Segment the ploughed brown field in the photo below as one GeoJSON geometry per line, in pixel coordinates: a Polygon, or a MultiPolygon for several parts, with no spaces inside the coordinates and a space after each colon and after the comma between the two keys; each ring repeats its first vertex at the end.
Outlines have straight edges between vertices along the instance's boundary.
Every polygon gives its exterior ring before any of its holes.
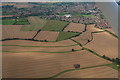
{"type": "Polygon", "coordinates": [[[81,32],[83,33],[81,34],[77,37],[71,38],[82,44],[83,45],[85,45],[87,43],[89,43],[87,42],[93,39],[93,35],[92,32],[104,31],[100,29],[94,27],[95,25],[93,23],[92,25],[88,25],[86,28],[86,31],[85,32],[81,32]]]}
{"type": "Polygon", "coordinates": [[[92,67],[94,68],[85,69],[66,72],[58,76],[58,78],[109,78],[116,78],[117,73],[117,69],[116,72],[114,69],[107,67],[94,67],[95,66],[107,64],[110,64],[111,62],[100,57],[99,57],[92,53],[85,50],[80,50],[83,48],[77,43],[81,43],[84,47],[92,50],[100,55],[104,55],[111,58],[116,58],[118,54],[118,48],[117,43],[118,45],[118,40],[110,34],[106,32],[94,33],[92,35],[92,32],[96,32],[103,31],[103,30],[93,27],[96,25],[89,25],[86,27],[86,31],[84,33],[85,27],[85,25],[75,23],[71,23],[66,27],[64,31],[69,31],[78,32],[78,30],[83,33],[78,36],[73,38],[76,41],[73,41],[70,39],[60,41],[56,42],[51,42],[56,40],[58,36],[59,32],[49,31],[40,31],[36,36],[37,31],[39,30],[45,25],[46,21],[38,18],[39,17],[30,17],[29,20],[31,24],[31,25],[25,25],[22,32],[21,27],[24,27],[20,25],[7,25],[3,26],[3,39],[10,38],[21,38],[25,39],[32,38],[36,35],[35,40],[41,40],[52,41],[50,42],[46,42],[23,40],[13,40],[3,41],[3,78],[46,78],[51,77],[63,71],[65,71],[71,69],[75,69],[73,64],[80,64],[81,68],[92,67]],[[40,21],[42,25],[37,25],[40,21]],[[30,31],[29,30],[30,28],[34,30],[30,31]]]}
{"type": "Polygon", "coordinates": [[[95,29],[95,24],[91,24],[93,25],[88,25],[87,27],[87,31],[91,32],[102,31],[104,30],[96,28],[95,29]]]}
{"type": "Polygon", "coordinates": [[[30,46],[66,46],[71,45],[75,45],[77,44],[70,40],[65,40],[57,42],[39,42],[33,41],[19,40],[12,40],[10,41],[5,41],[4,40],[3,45],[17,45],[30,46]]]}
{"type": "MultiPolygon", "coordinates": [[[[32,17],[28,17],[29,22],[35,26],[35,25],[42,26],[40,25],[45,25],[47,21],[48,20],[40,19],[39,17],[35,17],[31,16],[32,17]]],[[[44,26],[40,27],[36,27],[39,28],[38,30],[42,28],[44,26]]]]}
{"type": "Polygon", "coordinates": [[[37,40],[43,40],[52,41],[56,41],[57,38],[59,34],[59,32],[47,31],[42,31],[38,33],[38,35],[34,38],[37,40]]]}
{"type": "Polygon", "coordinates": [[[99,33],[93,34],[93,41],[92,41],[86,45],[85,46],[85,47],[90,49],[100,54],[101,56],[104,55],[111,58],[115,58],[118,57],[118,39],[114,37],[108,33],[106,32],[101,32],[103,33],[99,33]]]}
{"type": "Polygon", "coordinates": [[[24,8],[36,6],[38,5],[30,4],[29,4],[25,2],[14,3],[16,2],[12,3],[7,3],[3,2],[2,4],[3,6],[8,5],[13,5],[18,8],[24,8]]]}
{"type": "Polygon", "coordinates": [[[17,15],[3,15],[1,16],[0,17],[12,17],[17,15]]]}
{"type": "Polygon", "coordinates": [[[32,52],[33,51],[37,51],[37,52],[41,51],[48,52],[61,52],[72,51],[72,49],[76,50],[80,50],[82,48],[80,46],[76,45],[77,46],[63,47],[26,47],[12,46],[5,46],[3,47],[3,51],[11,51],[18,52],[27,53],[27,50],[30,54],[30,50],[32,52]]]}
{"type": "Polygon", "coordinates": [[[63,30],[66,31],[70,31],[77,32],[81,32],[85,30],[85,25],[84,24],[76,23],[71,23],[63,30]]]}
{"type": "Polygon", "coordinates": [[[2,34],[2,39],[11,38],[24,38],[22,39],[27,38],[28,39],[29,38],[33,38],[33,36],[38,32],[34,31],[20,31],[20,30],[22,26],[23,25],[6,25],[4,26],[3,24],[2,29],[3,33],[2,34]]]}
{"type": "MultiPolygon", "coordinates": [[[[104,59],[100,58],[89,52],[85,50],[81,50],[83,51],[72,52],[61,54],[63,53],[44,53],[38,52],[40,53],[33,53],[35,52],[31,53],[13,53],[7,52],[3,53],[3,78],[14,78],[12,77],[17,78],[45,78],[53,76],[65,70],[74,69],[75,69],[73,65],[76,64],[80,64],[81,66],[81,68],[93,66],[98,65],[107,64],[112,63],[104,59]]],[[[89,70],[88,70],[84,72],[89,72],[89,70]]],[[[110,75],[105,75],[108,76],[110,75]]]]}
{"type": "Polygon", "coordinates": [[[82,44],[83,45],[85,45],[88,41],[89,40],[93,39],[92,38],[91,32],[88,31],[84,32],[77,37],[71,38],[82,44]]]}
{"type": "Polygon", "coordinates": [[[118,78],[118,71],[113,69],[112,68],[103,66],[103,67],[92,68],[83,70],[79,70],[67,72],[63,74],[56,78],[118,78]],[[107,75],[107,76],[106,77],[106,75],[107,75]]]}

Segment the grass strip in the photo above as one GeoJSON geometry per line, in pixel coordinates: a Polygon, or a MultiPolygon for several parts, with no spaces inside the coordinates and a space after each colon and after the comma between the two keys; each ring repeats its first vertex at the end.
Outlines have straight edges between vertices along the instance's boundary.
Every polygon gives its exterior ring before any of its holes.
{"type": "Polygon", "coordinates": [[[59,52],[53,52],[41,51],[18,51],[20,52],[14,51],[3,51],[1,52],[6,52],[15,53],[19,53],[32,52],[36,52],[40,53],[38,52],[47,53],[65,53],[74,52],[81,51],[81,49],[77,50],[71,51],[73,50],[69,51],[59,52]]]}
{"type": "Polygon", "coordinates": [[[76,43],[81,47],[83,47],[83,45],[75,40],[73,39],[69,39],[76,43]]]}
{"type": "Polygon", "coordinates": [[[54,48],[59,47],[69,47],[78,45],[79,44],[75,44],[73,45],[61,46],[29,46],[17,45],[0,45],[1,46],[12,46],[25,47],[44,47],[48,48],[52,48],[56,47],[54,48]]]}

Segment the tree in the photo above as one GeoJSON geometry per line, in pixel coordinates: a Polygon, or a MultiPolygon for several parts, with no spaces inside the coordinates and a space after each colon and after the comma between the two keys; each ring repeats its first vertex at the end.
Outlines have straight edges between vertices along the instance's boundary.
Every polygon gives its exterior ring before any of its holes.
{"type": "Polygon", "coordinates": [[[73,48],[72,51],[75,51],[73,48]]]}
{"type": "Polygon", "coordinates": [[[47,42],[47,40],[43,40],[46,42],[47,42]]]}
{"type": "Polygon", "coordinates": [[[105,54],[104,56],[103,54],[103,58],[106,58],[105,54]]]}

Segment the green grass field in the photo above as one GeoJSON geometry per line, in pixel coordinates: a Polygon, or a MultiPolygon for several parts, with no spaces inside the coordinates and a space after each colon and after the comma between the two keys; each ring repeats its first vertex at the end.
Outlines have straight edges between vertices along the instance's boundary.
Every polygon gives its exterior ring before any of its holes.
{"type": "Polygon", "coordinates": [[[106,19],[106,17],[102,14],[100,14],[101,19],[106,19]]]}
{"type": "Polygon", "coordinates": [[[15,20],[13,19],[3,19],[2,21],[2,25],[13,25],[15,22],[15,20]]]}
{"type": "Polygon", "coordinates": [[[3,19],[2,22],[3,25],[26,25],[30,23],[28,21],[27,18],[20,18],[18,19],[3,19]]]}
{"type": "Polygon", "coordinates": [[[64,28],[65,27],[70,23],[68,22],[56,20],[48,20],[46,24],[45,26],[44,24],[44,28],[43,26],[42,30],[47,31],[62,31],[64,28]]]}
{"type": "Polygon", "coordinates": [[[21,31],[39,31],[37,30],[42,29],[42,27],[46,24],[47,20],[43,19],[41,19],[38,17],[29,17],[28,19],[31,25],[29,26],[23,26],[21,29],[21,31]]]}
{"type": "Polygon", "coordinates": [[[58,36],[56,41],[59,41],[69,39],[76,36],[80,34],[80,33],[67,32],[60,32],[58,36]]]}
{"type": "Polygon", "coordinates": [[[28,19],[26,18],[19,18],[21,19],[16,19],[15,25],[28,25],[29,23],[28,19]]]}
{"type": "Polygon", "coordinates": [[[73,16],[80,17],[94,17],[94,15],[90,15],[78,14],[72,14],[73,16]]]}

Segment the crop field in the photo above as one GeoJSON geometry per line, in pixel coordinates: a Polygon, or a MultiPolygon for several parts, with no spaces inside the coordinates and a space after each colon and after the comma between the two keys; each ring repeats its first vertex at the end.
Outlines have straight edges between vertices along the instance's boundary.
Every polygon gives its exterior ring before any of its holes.
{"type": "Polygon", "coordinates": [[[43,19],[41,19],[38,17],[29,17],[28,19],[31,25],[29,26],[23,26],[21,29],[21,31],[37,31],[41,29],[42,29],[42,27],[46,24],[47,20],[43,19]]]}
{"type": "Polygon", "coordinates": [[[16,15],[14,15],[3,15],[0,17],[12,17],[16,15]]]}
{"type": "Polygon", "coordinates": [[[66,40],[64,39],[69,39],[76,36],[80,34],[80,33],[67,32],[60,32],[58,36],[57,41],[66,40]]]}
{"type": "MultiPolygon", "coordinates": [[[[95,24],[85,26],[84,24],[74,23],[64,22],[66,21],[52,20],[42,19],[38,16],[35,17],[31,16],[32,17],[15,19],[9,19],[5,21],[3,21],[4,25],[2,27],[2,44],[0,44],[0,46],[2,46],[3,69],[3,73],[2,73],[4,78],[52,78],[50,79],[57,78],[116,78],[117,76],[117,65],[113,62],[109,60],[102,57],[104,55],[109,58],[117,58],[118,56],[118,39],[112,34],[106,31],[101,29],[95,28],[95,24]],[[75,68],[74,64],[78,64],[81,66],[77,68],[75,68]],[[113,66],[112,64],[114,64],[114,68],[113,66]]],[[[111,32],[113,31],[111,30],[107,30],[111,32]]]]}
{"type": "Polygon", "coordinates": [[[97,32],[104,31],[100,29],[93,27],[96,25],[87,25],[86,29],[87,30],[78,36],[71,39],[73,39],[77,41],[83,45],[84,45],[93,39],[93,35],[92,32],[97,32]]]}
{"type": "Polygon", "coordinates": [[[93,25],[87,25],[87,31],[91,32],[102,31],[104,30],[96,28],[95,29],[95,24],[91,24],[93,25]]]}
{"type": "Polygon", "coordinates": [[[113,37],[113,36],[106,32],[101,33],[93,34],[93,38],[94,37],[92,42],[86,45],[85,47],[86,47],[98,53],[102,56],[104,55],[108,57],[113,58],[118,57],[118,39],[113,37]]]}
{"type": "Polygon", "coordinates": [[[3,25],[28,25],[29,23],[27,19],[28,18],[21,18],[17,19],[3,19],[2,22],[3,25]]]}
{"type": "Polygon", "coordinates": [[[10,41],[5,41],[4,40],[3,45],[17,45],[30,46],[51,46],[49,47],[56,46],[68,46],[69,48],[69,45],[75,45],[77,44],[70,40],[65,40],[57,42],[37,42],[33,41],[19,40],[12,40],[10,41]]]}
{"type": "Polygon", "coordinates": [[[2,29],[4,33],[2,35],[2,39],[11,38],[28,38],[26,39],[31,38],[36,34],[36,31],[20,31],[20,28],[23,26],[19,25],[10,25],[6,26],[2,26],[3,29],[2,29]]]}
{"type": "Polygon", "coordinates": [[[34,38],[37,40],[41,40],[52,41],[56,41],[57,38],[59,34],[59,32],[46,31],[42,31],[38,33],[38,35],[34,38]]]}
{"type": "Polygon", "coordinates": [[[57,77],[58,78],[118,78],[118,71],[113,69],[112,68],[103,66],[104,67],[99,67],[82,70],[78,70],[69,72],[67,72],[57,77]],[[106,75],[107,75],[107,76],[106,77],[106,75]]]}
{"type": "Polygon", "coordinates": [[[64,29],[64,31],[68,31],[72,32],[70,31],[77,32],[81,32],[85,30],[85,25],[84,24],[76,23],[71,23],[64,29]]]}
{"type": "Polygon", "coordinates": [[[83,33],[76,37],[72,38],[73,39],[82,44],[83,45],[84,45],[89,41],[87,40],[91,40],[92,39],[91,32],[87,31],[83,33]]]}
{"type": "Polygon", "coordinates": [[[62,31],[69,23],[70,22],[66,22],[57,20],[48,20],[46,24],[45,26],[44,24],[44,28],[43,26],[42,30],[47,31],[62,31]]]}
{"type": "Polygon", "coordinates": [[[33,78],[43,78],[50,77],[59,73],[65,70],[71,69],[75,69],[73,65],[76,64],[80,64],[81,66],[81,68],[86,67],[98,65],[111,63],[108,61],[103,59],[96,56],[92,54],[87,51],[82,50],[84,51],[71,52],[62,54],[60,53],[61,54],[53,53],[55,54],[49,53],[40,53],[42,52],[37,53],[33,52],[34,53],[15,53],[5,52],[3,55],[3,77],[8,78],[13,78],[11,77],[18,78],[24,78],[28,77],[33,78]],[[40,74],[41,73],[43,74],[40,74]]]}
{"type": "Polygon", "coordinates": [[[55,53],[59,53],[72,52],[72,49],[74,49],[73,53],[75,51],[77,51],[81,49],[81,47],[77,45],[76,46],[64,47],[28,47],[14,46],[5,46],[3,47],[3,51],[8,51],[13,52],[11,51],[16,52],[21,53],[19,52],[23,53],[21,52],[25,53],[29,53],[28,52],[30,53],[33,52],[37,52],[37,53],[41,52],[46,53],[53,53],[51,52],[55,53]]]}

